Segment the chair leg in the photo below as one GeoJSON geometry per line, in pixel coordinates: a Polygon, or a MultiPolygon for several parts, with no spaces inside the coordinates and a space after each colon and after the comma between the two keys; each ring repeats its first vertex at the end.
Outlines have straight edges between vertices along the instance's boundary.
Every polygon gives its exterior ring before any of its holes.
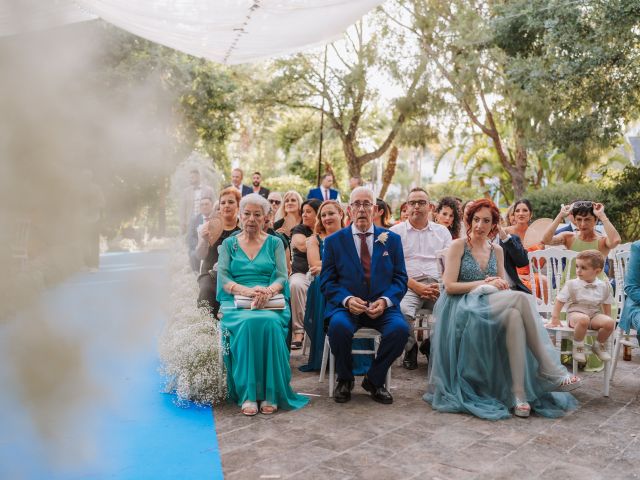
{"type": "Polygon", "coordinates": [[[310,345],[308,341],[308,336],[305,331],[305,335],[303,336],[302,349],[301,348],[302,355],[308,355],[310,349],[310,345]]]}
{"type": "Polygon", "coordinates": [[[321,383],[324,379],[329,352],[330,348],[328,338],[325,334],[325,338],[322,356],[322,361],[319,379],[319,383],[321,383]]]}
{"type": "Polygon", "coordinates": [[[618,361],[620,355],[620,351],[622,336],[620,330],[616,329],[613,349],[612,356],[611,368],[610,377],[610,381],[613,381],[618,361]]]}
{"type": "Polygon", "coordinates": [[[611,366],[611,362],[610,361],[606,362],[605,361],[604,371],[603,369],[604,376],[603,395],[606,397],[610,396],[609,395],[610,382],[611,366]]]}
{"type": "Polygon", "coordinates": [[[389,392],[391,389],[391,367],[388,368],[385,381],[385,387],[389,392]]]}
{"type": "Polygon", "coordinates": [[[334,355],[330,352],[329,353],[329,397],[332,398],[333,396],[334,387],[335,379],[335,359],[334,355]]]}

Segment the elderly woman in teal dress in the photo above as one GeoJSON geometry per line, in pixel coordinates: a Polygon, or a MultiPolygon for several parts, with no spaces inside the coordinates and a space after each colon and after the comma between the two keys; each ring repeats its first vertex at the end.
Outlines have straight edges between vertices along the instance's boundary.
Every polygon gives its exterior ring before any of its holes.
{"type": "MultiPolygon", "coordinates": [[[[631,245],[630,259],[626,267],[624,289],[626,297],[623,309],[621,315],[619,327],[626,333],[632,328],[639,332],[640,331],[640,239],[631,245]]],[[[638,339],[640,343],[640,333],[638,334],[638,339]]]]}
{"type": "Polygon", "coordinates": [[[218,275],[217,296],[223,315],[221,326],[223,334],[229,400],[239,405],[246,416],[254,415],[259,411],[264,414],[270,414],[279,409],[296,409],[306,405],[308,399],[295,393],[290,386],[291,375],[286,340],[289,318],[287,271],[284,248],[280,239],[263,232],[265,218],[270,209],[269,203],[259,195],[250,193],[240,201],[240,213],[243,229],[241,233],[225,240],[221,245],[218,263],[218,275]],[[263,308],[273,296],[281,292],[286,300],[284,310],[271,310],[263,308]],[[253,298],[251,309],[240,309],[235,307],[234,294],[253,298]]]}
{"type": "Polygon", "coordinates": [[[537,313],[534,298],[526,293],[512,290],[505,279],[503,252],[500,246],[491,241],[498,231],[499,211],[491,201],[482,199],[474,202],[465,213],[466,234],[453,242],[447,253],[443,281],[445,287],[434,308],[436,324],[434,337],[432,341],[427,392],[423,398],[436,410],[446,412],[466,412],[485,419],[496,420],[511,417],[510,410],[518,417],[528,417],[532,409],[542,416],[557,417],[578,404],[571,394],[565,392],[580,385],[581,380],[569,374],[561,364],[537,313]]]}

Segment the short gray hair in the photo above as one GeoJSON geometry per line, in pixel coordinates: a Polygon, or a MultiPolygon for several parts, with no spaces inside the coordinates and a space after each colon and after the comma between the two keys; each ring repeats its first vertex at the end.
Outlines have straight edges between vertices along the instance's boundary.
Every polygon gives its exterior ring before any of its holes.
{"type": "Polygon", "coordinates": [[[271,207],[270,203],[266,199],[260,195],[256,193],[252,193],[242,197],[239,207],[241,213],[248,204],[256,205],[262,208],[264,215],[268,215],[270,213],[271,207]]]}
{"type": "Polygon", "coordinates": [[[364,186],[359,186],[355,188],[354,188],[351,193],[349,199],[349,204],[351,204],[352,200],[355,195],[360,193],[365,192],[370,196],[372,204],[376,204],[374,192],[369,188],[364,186]]]}

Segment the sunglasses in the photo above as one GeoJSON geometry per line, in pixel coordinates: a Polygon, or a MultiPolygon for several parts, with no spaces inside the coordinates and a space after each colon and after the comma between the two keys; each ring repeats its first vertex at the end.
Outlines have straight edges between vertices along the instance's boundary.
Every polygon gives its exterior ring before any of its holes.
{"type": "Polygon", "coordinates": [[[270,203],[274,205],[280,205],[281,203],[281,201],[280,200],[276,200],[272,199],[268,201],[270,202],[270,203]]]}
{"type": "Polygon", "coordinates": [[[577,201],[579,202],[574,202],[572,206],[572,209],[583,209],[581,208],[589,209],[593,208],[593,202],[591,201],[577,201]]]}

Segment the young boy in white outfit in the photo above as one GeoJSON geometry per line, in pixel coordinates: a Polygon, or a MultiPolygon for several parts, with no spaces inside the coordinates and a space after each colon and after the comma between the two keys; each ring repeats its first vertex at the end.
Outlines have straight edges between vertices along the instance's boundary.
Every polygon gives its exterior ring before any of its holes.
{"type": "Polygon", "coordinates": [[[574,329],[573,356],[577,362],[586,362],[584,339],[588,329],[599,331],[591,351],[603,361],[611,361],[611,355],[607,352],[604,344],[614,330],[615,323],[611,316],[611,305],[614,301],[609,284],[596,277],[604,270],[604,256],[597,250],[586,250],[579,253],[576,258],[576,279],[568,280],[557,296],[549,326],[561,326],[559,316],[566,303],[567,307],[567,315],[568,325],[574,329]]]}

